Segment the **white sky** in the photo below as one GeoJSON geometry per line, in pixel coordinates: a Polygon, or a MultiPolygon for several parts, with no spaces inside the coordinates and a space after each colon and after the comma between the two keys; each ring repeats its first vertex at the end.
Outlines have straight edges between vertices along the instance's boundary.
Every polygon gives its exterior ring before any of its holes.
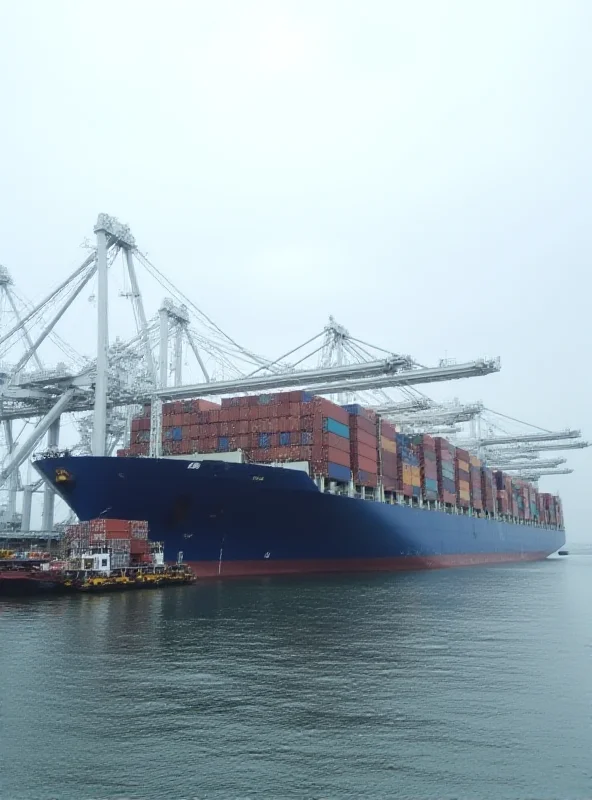
{"type": "MultiPolygon", "coordinates": [[[[102,210],[128,223],[149,257],[232,336],[259,352],[275,356],[320,330],[331,312],[358,337],[432,363],[441,357],[502,356],[501,374],[427,390],[434,396],[482,400],[488,406],[548,428],[582,427],[587,434],[591,382],[586,362],[591,343],[588,239],[591,186],[591,2],[561,2],[338,0],[111,2],[5,0],[0,6],[0,186],[0,259],[28,297],[36,299],[85,257],[78,246],[102,210]]],[[[544,480],[541,488],[561,491],[572,538],[589,539],[587,489],[592,477],[590,450],[568,454],[574,475],[544,480]]],[[[89,307],[83,299],[61,329],[81,350],[92,353],[94,330],[88,326],[89,307]]],[[[159,289],[146,298],[154,311],[162,293],[159,289]]]]}

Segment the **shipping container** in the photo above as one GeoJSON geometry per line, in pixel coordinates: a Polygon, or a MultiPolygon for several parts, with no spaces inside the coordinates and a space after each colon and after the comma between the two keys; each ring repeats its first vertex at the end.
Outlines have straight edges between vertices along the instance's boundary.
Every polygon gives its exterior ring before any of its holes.
{"type": "Polygon", "coordinates": [[[326,417],[323,421],[323,430],[335,434],[344,438],[349,439],[350,437],[349,424],[344,424],[330,417],[326,417]]]}

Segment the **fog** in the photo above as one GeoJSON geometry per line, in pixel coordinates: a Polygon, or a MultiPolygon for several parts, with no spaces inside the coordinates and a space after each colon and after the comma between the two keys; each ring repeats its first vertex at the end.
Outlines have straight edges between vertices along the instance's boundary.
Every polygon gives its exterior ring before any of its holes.
{"type": "MultiPolygon", "coordinates": [[[[436,398],[480,399],[489,407],[546,428],[580,427],[589,434],[590,275],[588,250],[591,183],[591,4],[587,2],[452,2],[345,1],[205,2],[36,2],[0,3],[1,142],[0,258],[26,296],[36,300],[85,258],[79,245],[103,210],[129,224],[141,248],[191,299],[242,345],[275,357],[321,330],[331,313],[357,337],[433,365],[442,357],[502,356],[500,374],[423,389],[436,398]]],[[[591,540],[587,506],[592,454],[585,450],[566,453],[575,474],[542,479],[542,490],[561,492],[570,539],[591,540]]],[[[84,295],[59,330],[82,352],[92,353],[95,332],[88,319],[92,306],[84,295]]],[[[154,312],[163,290],[146,289],[146,305],[154,312]]]]}

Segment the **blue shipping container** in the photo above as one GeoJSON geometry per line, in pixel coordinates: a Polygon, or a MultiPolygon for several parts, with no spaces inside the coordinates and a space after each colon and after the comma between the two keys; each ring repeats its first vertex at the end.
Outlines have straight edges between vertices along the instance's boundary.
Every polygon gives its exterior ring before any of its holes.
{"type": "Polygon", "coordinates": [[[182,439],[182,431],[181,427],[176,427],[172,429],[172,439],[175,441],[181,441],[182,439]]]}
{"type": "Polygon", "coordinates": [[[327,474],[330,479],[339,481],[348,482],[351,480],[351,472],[349,468],[344,466],[329,462],[327,466],[327,474]]]}
{"type": "Polygon", "coordinates": [[[279,445],[282,446],[289,446],[290,444],[290,432],[281,432],[279,435],[279,445]]]}
{"type": "Polygon", "coordinates": [[[271,444],[270,434],[266,433],[259,433],[259,448],[270,448],[271,444]]]}
{"type": "Polygon", "coordinates": [[[302,445],[311,445],[313,441],[313,436],[312,432],[302,432],[301,437],[301,441],[302,445]]]}
{"type": "Polygon", "coordinates": [[[363,407],[358,404],[348,404],[346,405],[340,406],[351,415],[357,416],[361,415],[363,411],[363,407]]]}
{"type": "Polygon", "coordinates": [[[218,452],[224,452],[228,451],[229,446],[229,442],[228,437],[219,437],[218,442],[218,452]]]}
{"type": "Polygon", "coordinates": [[[333,418],[328,417],[324,419],[324,430],[335,434],[345,438],[349,439],[349,427],[333,419],[333,418]]]}

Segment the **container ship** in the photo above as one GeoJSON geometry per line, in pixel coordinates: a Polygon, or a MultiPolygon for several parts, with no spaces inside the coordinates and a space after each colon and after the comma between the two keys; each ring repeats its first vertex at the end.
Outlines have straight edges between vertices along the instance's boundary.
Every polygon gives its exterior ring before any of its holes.
{"type": "Polygon", "coordinates": [[[382,571],[460,566],[544,559],[566,543],[560,498],[539,492],[532,484],[489,469],[479,459],[442,438],[425,435],[405,435],[373,411],[356,404],[341,406],[303,391],[225,398],[220,405],[200,399],[163,404],[161,457],[149,457],[151,410],[148,405],[132,422],[131,444],[114,458],[45,453],[34,459],[37,469],[82,521],[103,518],[146,521],[155,538],[163,542],[166,561],[187,563],[198,577],[210,577],[327,572],[382,571]]]}

